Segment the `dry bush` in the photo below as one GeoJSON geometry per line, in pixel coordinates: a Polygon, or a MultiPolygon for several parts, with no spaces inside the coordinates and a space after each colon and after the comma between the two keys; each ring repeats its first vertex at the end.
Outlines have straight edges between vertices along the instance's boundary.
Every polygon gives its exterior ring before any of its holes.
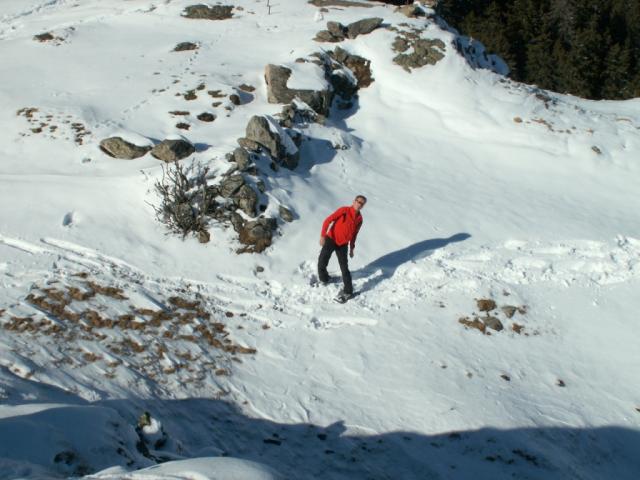
{"type": "Polygon", "coordinates": [[[178,296],[173,296],[169,298],[169,302],[176,307],[188,310],[197,310],[200,305],[200,301],[190,301],[178,296]]]}
{"type": "Polygon", "coordinates": [[[184,238],[190,233],[198,234],[199,232],[206,231],[206,213],[211,200],[207,185],[207,176],[209,169],[199,164],[193,164],[185,169],[180,163],[176,162],[170,165],[162,166],[162,179],[156,182],[154,186],[156,191],[160,197],[160,205],[152,205],[156,214],[156,218],[167,227],[170,233],[180,234],[184,238]]]}
{"type": "Polygon", "coordinates": [[[94,291],[99,294],[112,298],[120,300],[124,300],[129,299],[123,293],[122,289],[115,287],[106,287],[98,284],[92,281],[87,281],[86,284],[94,291]]]}

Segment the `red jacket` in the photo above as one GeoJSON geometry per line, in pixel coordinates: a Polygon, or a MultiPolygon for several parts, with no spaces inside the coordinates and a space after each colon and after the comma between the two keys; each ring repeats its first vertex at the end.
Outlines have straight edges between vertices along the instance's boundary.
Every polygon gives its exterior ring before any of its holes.
{"type": "Polygon", "coordinates": [[[321,236],[331,238],[338,247],[350,243],[350,247],[354,248],[357,235],[362,225],[363,220],[362,215],[351,206],[345,206],[338,209],[324,220],[321,232],[321,236]]]}

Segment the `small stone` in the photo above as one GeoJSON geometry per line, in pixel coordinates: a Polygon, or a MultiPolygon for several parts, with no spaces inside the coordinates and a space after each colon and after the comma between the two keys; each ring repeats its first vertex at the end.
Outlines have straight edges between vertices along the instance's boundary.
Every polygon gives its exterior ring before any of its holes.
{"type": "Polygon", "coordinates": [[[250,92],[248,93],[255,91],[255,87],[251,86],[253,85],[244,84],[244,83],[239,86],[238,85],[238,89],[243,90],[241,91],[250,92]]]}
{"type": "Polygon", "coordinates": [[[516,123],[521,123],[523,122],[522,118],[518,117],[514,117],[513,120],[516,123]]]}
{"type": "Polygon", "coordinates": [[[179,52],[182,51],[189,51],[198,49],[198,45],[194,43],[190,42],[181,42],[175,46],[173,51],[179,52]]]}
{"type": "Polygon", "coordinates": [[[500,375],[501,378],[508,382],[512,381],[511,380],[510,376],[506,374],[504,374],[500,375]]]}
{"type": "Polygon", "coordinates": [[[596,146],[592,146],[591,148],[596,154],[601,155],[602,153],[601,149],[600,148],[596,146]]]}
{"type": "Polygon", "coordinates": [[[509,305],[506,305],[501,307],[502,312],[503,312],[508,319],[512,318],[516,312],[517,311],[517,307],[509,305]]]}
{"type": "Polygon", "coordinates": [[[260,273],[264,272],[265,268],[261,266],[257,266],[256,268],[256,272],[260,273]]]}
{"type": "Polygon", "coordinates": [[[560,379],[558,379],[556,383],[557,386],[560,387],[565,387],[566,385],[564,381],[560,379]]]}
{"type": "Polygon", "coordinates": [[[184,122],[180,122],[176,124],[176,128],[185,130],[189,130],[190,128],[190,124],[184,122]]]}
{"type": "Polygon", "coordinates": [[[250,151],[260,151],[261,149],[261,145],[257,142],[248,138],[244,137],[237,139],[238,144],[242,147],[250,151]]]}
{"type": "Polygon", "coordinates": [[[207,112],[203,112],[197,116],[197,119],[204,122],[212,122],[216,119],[216,115],[207,112]]]}
{"type": "Polygon", "coordinates": [[[198,239],[199,243],[208,243],[210,240],[210,236],[209,232],[205,230],[202,230],[198,232],[198,239]]]}
{"type": "Polygon", "coordinates": [[[504,329],[503,325],[499,319],[495,317],[487,315],[487,316],[482,318],[483,323],[489,328],[493,329],[491,330],[500,331],[504,329]]]}
{"type": "Polygon", "coordinates": [[[514,332],[520,335],[525,327],[522,325],[515,323],[513,323],[511,327],[514,332]]]}
{"type": "Polygon", "coordinates": [[[232,94],[229,97],[229,101],[230,99],[231,103],[237,106],[241,105],[241,100],[238,94],[232,94]]]}
{"type": "Polygon", "coordinates": [[[38,34],[34,36],[34,40],[41,42],[44,42],[53,40],[56,38],[49,32],[45,32],[47,33],[38,34]]]}
{"type": "Polygon", "coordinates": [[[479,311],[486,312],[494,310],[497,306],[495,301],[491,299],[477,299],[476,301],[479,311]]]}

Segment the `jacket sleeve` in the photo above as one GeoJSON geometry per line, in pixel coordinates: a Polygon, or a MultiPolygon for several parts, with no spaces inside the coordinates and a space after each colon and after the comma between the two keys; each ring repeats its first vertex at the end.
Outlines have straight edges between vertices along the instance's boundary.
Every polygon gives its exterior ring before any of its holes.
{"type": "Polygon", "coordinates": [[[345,207],[341,207],[334,212],[325,219],[322,226],[321,233],[321,237],[326,237],[327,235],[327,231],[331,223],[337,220],[343,213],[343,211],[345,207]]]}
{"type": "Polygon", "coordinates": [[[353,237],[350,242],[350,247],[352,250],[355,246],[355,242],[358,234],[363,222],[362,216],[359,216],[359,220],[354,234],[353,237]]]}

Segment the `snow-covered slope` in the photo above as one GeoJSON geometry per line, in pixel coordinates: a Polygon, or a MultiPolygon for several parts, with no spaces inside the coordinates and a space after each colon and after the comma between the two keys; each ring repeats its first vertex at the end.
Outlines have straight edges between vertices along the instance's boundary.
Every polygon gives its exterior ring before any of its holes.
{"type": "Polygon", "coordinates": [[[386,5],[319,7],[295,0],[266,1],[237,0],[231,20],[188,20],[180,15],[193,2],[173,0],[4,0],[0,6],[0,286],[0,479],[96,474],[97,478],[504,478],[637,478],[640,468],[639,334],[635,324],[640,282],[640,101],[593,102],[517,84],[490,70],[476,69],[454,48],[458,36],[433,18],[410,19],[386,5]],[[295,60],[336,46],[312,40],[329,20],[348,24],[365,17],[383,17],[383,27],[338,45],[370,60],[374,83],[362,89],[352,109],[333,109],[325,124],[304,125],[299,168],[268,173],[265,180],[270,205],[285,205],[295,213],[293,223],[280,222],[273,245],[260,255],[236,255],[238,240],[234,230],[212,223],[210,243],[166,235],[151,206],[158,202],[153,186],[162,175],[160,162],[149,155],[136,160],[115,160],[99,150],[99,141],[115,134],[153,144],[180,133],[198,149],[187,161],[207,164],[216,176],[230,169],[224,155],[235,148],[251,115],[276,114],[282,106],[268,103],[263,75],[266,64],[286,64],[298,73],[290,87],[307,88],[320,82],[295,60]],[[367,195],[363,226],[351,264],[357,296],[344,306],[331,301],[341,285],[312,286],[321,220],[358,194],[367,195]],[[412,30],[446,45],[442,61],[408,72],[393,62],[395,36],[412,30]],[[484,315],[477,299],[494,299],[502,331],[465,328],[484,315]],[[257,88],[243,105],[234,105],[228,98],[243,83],[257,88]],[[145,410],[162,425],[151,432],[135,426],[145,410]],[[181,42],[197,43],[196,51],[172,51],[181,42]],[[202,111],[217,115],[213,123],[196,120],[202,111]],[[129,474],[168,459],[176,462],[129,474]],[[53,38],[38,42],[33,36],[47,32],[53,38]],[[189,131],[175,128],[180,120],[190,124],[189,131]]]}

